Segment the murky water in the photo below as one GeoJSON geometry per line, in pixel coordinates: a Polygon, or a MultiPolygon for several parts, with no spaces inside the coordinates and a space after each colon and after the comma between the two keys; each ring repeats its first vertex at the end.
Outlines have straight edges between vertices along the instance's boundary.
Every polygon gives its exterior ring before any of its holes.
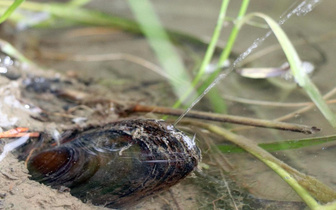
{"type": "MultiPolygon", "coordinates": [[[[52,69],[79,81],[77,88],[120,101],[141,103],[151,105],[172,106],[176,99],[166,79],[152,71],[127,59],[117,59],[112,56],[121,53],[134,55],[158,65],[155,55],[144,38],[113,29],[74,27],[55,29],[28,29],[19,33],[9,26],[3,26],[1,34],[3,38],[9,40],[27,56],[43,67],[52,69]],[[111,54],[110,60],[95,62],[83,61],[79,62],[62,59],[65,54],[78,55],[90,55],[111,54]]],[[[273,209],[303,209],[304,205],[294,191],[270,169],[249,154],[219,154],[211,148],[217,144],[226,144],[227,142],[214,134],[208,133],[197,127],[185,127],[178,125],[191,134],[196,133],[198,143],[203,152],[203,164],[200,170],[170,191],[146,201],[135,208],[151,209],[232,209],[235,205],[239,209],[263,209],[269,207],[273,209]]],[[[334,15],[332,10],[334,2],[325,0],[305,16],[292,17],[283,26],[288,36],[295,43],[302,60],[311,62],[316,68],[311,78],[323,94],[332,90],[334,86],[335,49],[331,46],[335,45],[334,15]]],[[[281,78],[263,79],[246,79],[233,71],[215,86],[224,98],[231,98],[227,101],[229,114],[265,119],[275,119],[301,108],[293,106],[284,107],[253,105],[237,101],[241,99],[287,103],[309,102],[309,97],[294,83],[281,78]]],[[[220,1],[212,2],[197,0],[190,0],[176,1],[153,1],[155,9],[166,27],[206,39],[210,37],[217,18],[220,1]]],[[[336,170],[333,163],[335,147],[333,142],[325,144],[301,149],[276,152],[272,154],[300,171],[314,176],[335,190],[336,184],[334,180],[336,170]]],[[[255,59],[242,61],[246,67],[279,67],[286,61],[284,54],[277,47],[277,40],[271,36],[251,55],[255,59]]],[[[306,138],[307,135],[259,128],[247,128],[242,126],[223,124],[239,134],[246,136],[260,143],[292,139],[306,138]]],[[[278,20],[290,13],[293,4],[291,0],[273,2],[261,0],[251,2],[248,12],[263,12],[278,20]]],[[[336,133],[315,107],[301,114],[295,114],[288,122],[317,126],[323,130],[313,136],[323,136],[336,133]]],[[[235,55],[243,53],[257,38],[262,37],[269,30],[246,25],[241,31],[233,50],[235,55]]],[[[124,17],[132,17],[126,1],[104,1],[99,0],[91,2],[88,7],[124,17]]],[[[181,47],[178,52],[184,59],[191,75],[195,75],[190,49],[181,47]]],[[[195,105],[194,110],[212,111],[206,96],[195,105]]],[[[233,1],[230,5],[229,16],[235,17],[241,2],[233,1]]],[[[231,23],[227,24],[220,39],[220,45],[224,44],[229,34],[231,23]]],[[[49,107],[51,110],[58,106],[63,107],[68,104],[57,101],[55,105],[49,107]]],[[[200,58],[204,52],[200,49],[191,48],[200,58]]],[[[26,97],[38,101],[39,97],[27,94],[26,97]]],[[[106,116],[115,117],[114,113],[107,113],[106,116]]],[[[89,115],[86,111],[77,111],[82,114],[89,115]]],[[[335,106],[331,104],[331,109],[335,111],[335,106]]],[[[145,116],[151,117],[156,115],[146,114],[145,116]]],[[[238,57],[232,57],[233,61],[238,57]]],[[[54,120],[62,120],[55,117],[54,120]]]]}

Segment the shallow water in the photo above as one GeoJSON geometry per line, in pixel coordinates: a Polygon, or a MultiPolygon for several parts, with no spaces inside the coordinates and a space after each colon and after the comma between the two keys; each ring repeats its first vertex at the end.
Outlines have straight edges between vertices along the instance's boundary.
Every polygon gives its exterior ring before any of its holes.
{"type": "MultiPolygon", "coordinates": [[[[26,55],[40,65],[54,70],[79,80],[85,84],[90,84],[89,88],[79,87],[115,100],[130,102],[139,102],[150,105],[172,106],[176,99],[165,78],[143,67],[128,61],[120,60],[94,62],[55,60],[55,54],[66,53],[83,55],[123,53],[135,55],[157,64],[155,56],[144,38],[116,30],[108,30],[80,27],[53,29],[30,29],[18,32],[6,26],[1,34],[6,37],[26,55]]],[[[185,209],[196,208],[201,209],[232,208],[235,204],[240,208],[250,209],[283,207],[281,209],[303,209],[304,205],[292,189],[272,171],[249,154],[218,154],[211,149],[212,144],[222,144],[227,142],[217,136],[203,131],[199,128],[191,127],[186,129],[195,133],[203,153],[203,164],[202,172],[197,172],[170,191],[146,201],[135,208],[151,209],[185,209]],[[227,195],[230,188],[231,196],[227,195]]],[[[302,59],[313,63],[317,67],[311,78],[323,95],[334,88],[334,77],[333,68],[335,64],[335,30],[331,27],[334,23],[333,7],[334,1],[324,1],[308,14],[290,19],[283,26],[287,34],[293,42],[303,42],[297,48],[302,59]]],[[[153,3],[158,14],[166,27],[206,39],[210,38],[217,17],[220,1],[212,2],[197,0],[176,1],[157,1],[153,3]]],[[[255,80],[241,77],[238,73],[232,72],[216,86],[222,95],[255,100],[289,103],[296,102],[308,102],[309,99],[304,92],[293,83],[279,78],[255,80]]],[[[313,176],[334,189],[336,189],[334,165],[332,161],[335,153],[335,143],[330,143],[300,149],[277,152],[272,154],[300,171],[313,176]]],[[[280,117],[299,108],[287,107],[281,108],[269,106],[252,105],[228,100],[228,113],[252,118],[273,119],[280,117]]],[[[259,128],[245,128],[235,125],[223,125],[235,130],[241,135],[247,136],[259,143],[291,139],[307,138],[307,135],[259,128]]],[[[334,130],[316,108],[302,114],[296,115],[287,122],[318,126],[322,131],[312,136],[322,136],[334,134],[334,130]]],[[[248,12],[264,12],[277,20],[291,5],[292,1],[275,2],[259,0],[251,2],[248,12]]],[[[263,36],[269,30],[246,26],[241,31],[233,50],[236,55],[244,52],[256,38],[263,36]]],[[[125,1],[93,1],[88,7],[125,17],[132,17],[125,1]]],[[[280,49],[244,64],[250,67],[278,67],[285,62],[285,57],[280,49]]],[[[188,65],[191,75],[193,66],[190,53],[183,48],[179,48],[179,52],[188,65]]],[[[255,53],[261,52],[269,47],[276,46],[275,37],[270,37],[255,53]]],[[[206,98],[201,100],[194,109],[207,111],[212,110],[206,98]]],[[[230,4],[229,16],[235,16],[240,2],[235,1],[230,4]]],[[[220,43],[224,44],[231,26],[230,22],[223,30],[220,43]]],[[[194,50],[197,55],[202,55],[202,49],[194,50]]],[[[145,117],[159,116],[145,113],[145,117]]],[[[331,109],[335,111],[335,105],[330,105],[331,109]]]]}

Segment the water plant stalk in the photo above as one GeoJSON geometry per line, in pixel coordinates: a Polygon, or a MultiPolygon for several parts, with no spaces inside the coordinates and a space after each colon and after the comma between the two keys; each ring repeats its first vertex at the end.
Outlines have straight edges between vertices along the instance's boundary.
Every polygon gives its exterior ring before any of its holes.
{"type": "MultiPolygon", "coordinates": [[[[209,64],[213,55],[214,49],[219,37],[221,29],[223,26],[223,21],[226,13],[227,7],[229,2],[224,0],[223,0],[222,4],[217,21],[217,24],[205,55],[199,70],[192,84],[195,88],[200,82],[200,80],[204,75],[206,67],[210,65],[209,64]]],[[[234,25],[226,45],[219,59],[216,69],[205,81],[200,87],[197,91],[200,94],[211,84],[218,75],[225,61],[228,59],[235,41],[238,35],[240,28],[235,23],[234,25]]],[[[213,89],[207,94],[209,99],[215,112],[226,112],[226,105],[217,90],[213,89]]],[[[248,0],[244,0],[241,5],[237,18],[239,20],[244,17],[250,1],[248,0]]],[[[190,94],[190,90],[183,96],[182,100],[178,100],[174,105],[173,108],[176,108],[180,106],[182,101],[190,94]]]]}
{"type": "Polygon", "coordinates": [[[18,7],[26,0],[15,0],[7,9],[0,18],[0,24],[5,21],[5,20],[9,18],[9,17],[16,9],[18,7]]]}
{"type": "MultiPolygon", "coordinates": [[[[216,26],[213,32],[213,33],[212,37],[205,54],[198,72],[194,79],[192,83],[193,87],[195,87],[200,81],[203,76],[204,76],[206,68],[208,67],[213,56],[221,31],[223,27],[223,23],[226,16],[226,12],[230,1],[228,0],[223,0],[222,3],[219,13],[216,26]]],[[[228,47],[227,44],[225,49],[228,47]]]]}
{"type": "Polygon", "coordinates": [[[214,53],[216,46],[217,43],[220,36],[221,31],[223,27],[223,23],[226,16],[226,13],[230,0],[223,0],[220,9],[215,28],[213,32],[213,34],[206,51],[196,76],[195,77],[192,82],[192,87],[186,91],[182,97],[178,99],[173,106],[173,108],[177,108],[181,106],[182,103],[190,94],[196,87],[199,83],[202,77],[204,77],[205,71],[206,69],[209,65],[214,53]]]}
{"type": "Polygon", "coordinates": [[[218,76],[225,61],[228,59],[239,32],[242,25],[237,23],[245,16],[250,0],[243,0],[237,17],[232,29],[225,47],[223,51],[220,56],[219,61],[218,61],[216,70],[210,76],[202,85],[198,90],[199,92],[203,92],[214,80],[218,76]]]}
{"type": "MultiPolygon", "coordinates": [[[[226,45],[219,59],[215,72],[213,72],[197,90],[198,94],[202,94],[205,90],[215,79],[219,74],[220,70],[224,63],[228,58],[232,50],[235,41],[238,35],[240,28],[237,24],[234,24],[230,35],[226,45]]],[[[213,48],[217,42],[220,32],[222,25],[217,24],[221,22],[223,17],[226,13],[227,7],[229,2],[223,1],[219,16],[217,22],[216,28],[215,29],[210,43],[197,75],[192,84],[194,87],[200,83],[200,78],[204,76],[205,70],[209,63],[213,55],[213,48]]],[[[213,88],[207,95],[214,110],[219,113],[226,112],[226,105],[224,101],[220,96],[219,92],[213,88]]],[[[237,18],[239,20],[244,17],[249,4],[249,0],[243,0],[237,18]]],[[[174,104],[173,108],[178,108],[181,104],[181,99],[174,104]]],[[[188,90],[182,99],[184,99],[190,94],[188,90]]]]}

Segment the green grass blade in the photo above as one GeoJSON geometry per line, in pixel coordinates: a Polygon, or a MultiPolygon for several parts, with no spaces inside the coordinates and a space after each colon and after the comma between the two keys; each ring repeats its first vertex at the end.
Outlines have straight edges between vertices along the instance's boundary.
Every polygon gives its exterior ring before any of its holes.
{"type": "MultiPolygon", "coordinates": [[[[222,26],[223,20],[224,20],[227,8],[229,1],[223,1],[221,7],[219,15],[217,20],[217,24],[214,30],[212,38],[202,62],[199,70],[192,84],[194,87],[199,84],[201,77],[203,77],[205,72],[205,68],[208,66],[213,55],[214,48],[219,36],[222,26]]],[[[200,96],[217,77],[220,71],[220,66],[222,66],[224,62],[229,56],[231,52],[234,43],[238,34],[240,28],[235,24],[232,30],[228,40],[227,44],[220,57],[217,67],[216,71],[210,75],[197,91],[200,96]]],[[[217,90],[212,89],[207,95],[210,101],[210,103],[214,111],[220,113],[226,113],[226,103],[221,97],[217,90]]],[[[249,4],[249,0],[243,0],[237,19],[241,19],[245,14],[249,4]]],[[[173,108],[178,108],[181,104],[181,99],[174,104],[173,108]]],[[[190,94],[188,90],[182,99],[186,98],[190,94]]]]}
{"type": "MultiPolygon", "coordinates": [[[[220,34],[225,18],[228,5],[230,1],[228,0],[223,0],[222,3],[217,20],[217,24],[216,25],[210,42],[207,48],[206,52],[202,61],[199,69],[196,76],[195,77],[192,82],[192,87],[186,91],[185,91],[183,95],[173,106],[173,108],[179,108],[182,103],[190,94],[195,88],[198,84],[203,76],[204,76],[206,68],[209,64],[213,56],[220,34]]],[[[212,92],[208,94],[211,94],[212,98],[210,99],[212,106],[216,112],[221,113],[226,112],[226,105],[220,100],[221,98],[217,92],[213,91],[212,92]]]]}
{"type": "Polygon", "coordinates": [[[261,13],[252,13],[245,17],[241,22],[245,22],[254,17],[259,17],[265,20],[275,35],[285,54],[290,65],[292,73],[296,81],[306,92],[311,99],[319,109],[324,116],[329,122],[333,127],[336,127],[336,117],[334,113],[330,110],[322,96],[317,88],[307,75],[302,68],[302,63],[293,45],[285,33],[277,23],[273,19],[266,15],[261,13]]]}
{"type": "MultiPolygon", "coordinates": [[[[336,140],[336,135],[332,135],[334,136],[328,136],[315,138],[311,138],[298,140],[289,140],[280,142],[264,143],[258,144],[258,146],[268,151],[268,152],[272,152],[284,150],[288,150],[302,148],[317,145],[336,140]]],[[[241,153],[246,151],[235,145],[219,145],[217,146],[220,151],[224,153],[241,153]]]]}
{"type": "Polygon", "coordinates": [[[193,87],[195,87],[200,81],[200,80],[204,75],[206,68],[209,64],[213,55],[218,39],[220,35],[221,30],[223,26],[223,23],[225,18],[228,5],[230,1],[228,0],[223,0],[222,3],[219,13],[216,26],[213,33],[211,40],[208,46],[207,50],[203,59],[199,70],[197,74],[192,83],[193,87]]]}
{"type": "MultiPolygon", "coordinates": [[[[199,89],[198,91],[203,92],[215,79],[219,74],[224,63],[229,57],[231,53],[232,49],[237,37],[241,27],[242,27],[242,24],[237,24],[240,22],[236,23],[235,23],[230,34],[225,48],[221,54],[218,62],[216,71],[212,73],[210,77],[205,81],[199,89]]],[[[245,15],[250,1],[248,0],[244,0],[241,5],[240,10],[236,19],[236,20],[240,20],[243,19],[245,15]]]]}
{"type": "MultiPolygon", "coordinates": [[[[214,72],[215,77],[216,76],[218,75],[220,71],[220,67],[223,66],[224,62],[229,58],[229,54],[230,55],[234,44],[240,30],[241,26],[237,24],[235,24],[228,39],[227,44],[225,48],[220,56],[218,63],[216,72],[214,72]]],[[[245,15],[249,4],[250,0],[244,0],[241,5],[240,10],[238,14],[237,19],[238,20],[242,19],[245,15]]]]}
{"type": "MultiPolygon", "coordinates": [[[[225,48],[220,56],[217,66],[216,70],[207,78],[206,79],[197,91],[200,96],[211,84],[218,76],[221,70],[221,67],[228,58],[230,54],[235,41],[238,35],[241,26],[236,24],[233,27],[225,48]]],[[[224,100],[221,96],[218,90],[214,89],[210,90],[206,95],[209,100],[213,110],[218,113],[225,113],[227,110],[227,106],[224,100]]],[[[237,17],[237,21],[244,17],[250,1],[248,0],[243,0],[237,17]]],[[[207,55],[206,55],[203,62],[204,68],[209,65],[208,61],[206,60],[208,59],[207,55]]],[[[204,71],[201,67],[198,73],[198,77],[201,77],[204,73],[204,71]]],[[[181,102],[179,101],[174,104],[174,108],[180,107],[179,106],[181,102]]],[[[192,85],[196,85],[196,81],[194,80],[192,85]]]]}
{"type": "Polygon", "coordinates": [[[6,20],[16,9],[19,5],[25,1],[26,0],[15,0],[8,8],[0,18],[0,24],[6,20]]]}

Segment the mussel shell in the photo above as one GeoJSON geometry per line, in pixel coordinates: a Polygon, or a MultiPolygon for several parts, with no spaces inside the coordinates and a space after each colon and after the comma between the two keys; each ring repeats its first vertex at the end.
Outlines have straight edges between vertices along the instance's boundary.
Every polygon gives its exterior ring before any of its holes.
{"type": "Polygon", "coordinates": [[[146,197],[172,186],[188,175],[197,165],[201,157],[199,150],[192,139],[172,126],[157,120],[136,119],[116,122],[103,127],[90,129],[80,133],[72,140],[59,146],[38,153],[29,160],[28,167],[33,179],[56,188],[62,186],[69,187],[73,195],[84,201],[89,201],[96,205],[102,205],[112,208],[119,208],[134,205],[146,197]]]}

